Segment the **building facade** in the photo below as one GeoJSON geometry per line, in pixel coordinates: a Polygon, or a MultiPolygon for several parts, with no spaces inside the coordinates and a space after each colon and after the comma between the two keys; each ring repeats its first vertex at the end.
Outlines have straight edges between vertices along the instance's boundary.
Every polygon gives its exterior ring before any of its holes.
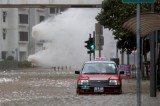
{"type": "Polygon", "coordinates": [[[28,56],[43,49],[44,47],[43,48],[44,41],[39,41],[35,40],[32,36],[32,27],[37,24],[52,16],[53,17],[57,14],[61,13],[63,11],[67,9],[61,8],[1,8],[0,11],[0,53],[0,60],[4,60],[11,56],[15,59],[14,60],[22,61],[27,60],[28,56]]]}

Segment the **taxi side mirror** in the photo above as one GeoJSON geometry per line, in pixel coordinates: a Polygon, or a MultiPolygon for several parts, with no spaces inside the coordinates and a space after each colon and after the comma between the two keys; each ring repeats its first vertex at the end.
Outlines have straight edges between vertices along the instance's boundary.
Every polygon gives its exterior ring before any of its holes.
{"type": "Polygon", "coordinates": [[[75,74],[80,74],[80,71],[75,71],[75,74]]]}

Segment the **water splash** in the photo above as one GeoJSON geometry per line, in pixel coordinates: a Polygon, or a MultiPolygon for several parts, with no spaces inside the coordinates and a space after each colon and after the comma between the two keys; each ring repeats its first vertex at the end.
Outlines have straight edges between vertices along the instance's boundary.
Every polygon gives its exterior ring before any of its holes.
{"type": "MultiPolygon", "coordinates": [[[[98,23],[95,19],[96,15],[100,12],[100,9],[80,9],[78,8],[76,9],[71,8],[66,11],[54,17],[55,18],[52,17],[41,23],[36,25],[32,28],[32,36],[37,40],[42,40],[49,41],[44,45],[46,49],[38,52],[33,55],[28,56],[28,60],[33,62],[35,65],[44,66],[73,66],[77,67],[81,66],[83,62],[89,59],[89,57],[87,53],[87,49],[84,47],[85,43],[84,43],[88,38],[90,33],[92,34],[95,29],[95,23],[98,23]]],[[[111,32],[107,31],[108,34],[111,35],[111,32]]],[[[108,41],[108,36],[107,39],[108,41]]],[[[107,57],[109,56],[104,56],[107,57]]]]}

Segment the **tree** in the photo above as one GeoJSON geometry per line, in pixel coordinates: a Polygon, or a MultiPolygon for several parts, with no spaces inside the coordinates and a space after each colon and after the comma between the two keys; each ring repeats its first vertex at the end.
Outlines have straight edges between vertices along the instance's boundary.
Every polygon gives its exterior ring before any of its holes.
{"type": "MultiPolygon", "coordinates": [[[[114,38],[117,40],[117,45],[118,49],[121,49],[121,52],[127,52],[128,55],[132,53],[132,52],[136,46],[136,37],[135,33],[132,32],[127,30],[127,29],[122,28],[123,23],[129,19],[130,18],[136,15],[136,4],[130,4],[122,3],[122,0],[104,0],[102,3],[102,7],[101,11],[96,17],[97,21],[101,24],[106,28],[107,28],[112,31],[113,31],[114,38]]],[[[147,12],[149,12],[151,7],[149,4],[142,4],[141,7],[142,7],[141,10],[142,13],[147,12]]]]}
{"type": "MultiPolygon", "coordinates": [[[[131,41],[132,42],[136,42],[136,37],[134,33],[123,28],[122,27],[123,23],[129,19],[131,17],[135,16],[136,12],[136,5],[134,4],[128,4],[122,3],[122,0],[104,0],[102,3],[102,7],[101,12],[97,15],[96,19],[106,28],[113,31],[114,38],[118,40],[118,49],[126,49],[124,50],[130,49],[130,51],[134,50],[134,47],[136,47],[136,43],[131,43],[128,45],[124,43],[131,41]],[[125,42],[120,42],[122,41],[127,41],[125,42]],[[132,48],[127,48],[130,47],[132,48]]],[[[150,10],[150,5],[148,4],[144,4],[142,7],[144,8],[140,9],[144,12],[149,12],[150,10]]]]}

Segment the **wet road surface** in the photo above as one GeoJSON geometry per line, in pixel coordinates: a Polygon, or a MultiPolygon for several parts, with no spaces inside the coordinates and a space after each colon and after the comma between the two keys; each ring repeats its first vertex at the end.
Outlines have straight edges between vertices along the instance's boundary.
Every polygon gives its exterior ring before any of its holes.
{"type": "MultiPolygon", "coordinates": [[[[10,71],[0,72],[0,106],[135,106],[137,105],[136,100],[137,102],[136,91],[136,80],[134,79],[127,79],[123,80],[123,93],[120,95],[76,95],[76,77],[77,77],[72,70],[67,70],[61,71],[50,69],[44,68],[46,69],[40,68],[32,68],[30,69],[24,69],[14,70],[10,71]]],[[[150,97],[149,92],[149,81],[144,80],[146,81],[142,81],[142,93],[141,98],[142,106],[160,106],[160,94],[158,91],[157,93],[157,97],[150,97]]]]}

